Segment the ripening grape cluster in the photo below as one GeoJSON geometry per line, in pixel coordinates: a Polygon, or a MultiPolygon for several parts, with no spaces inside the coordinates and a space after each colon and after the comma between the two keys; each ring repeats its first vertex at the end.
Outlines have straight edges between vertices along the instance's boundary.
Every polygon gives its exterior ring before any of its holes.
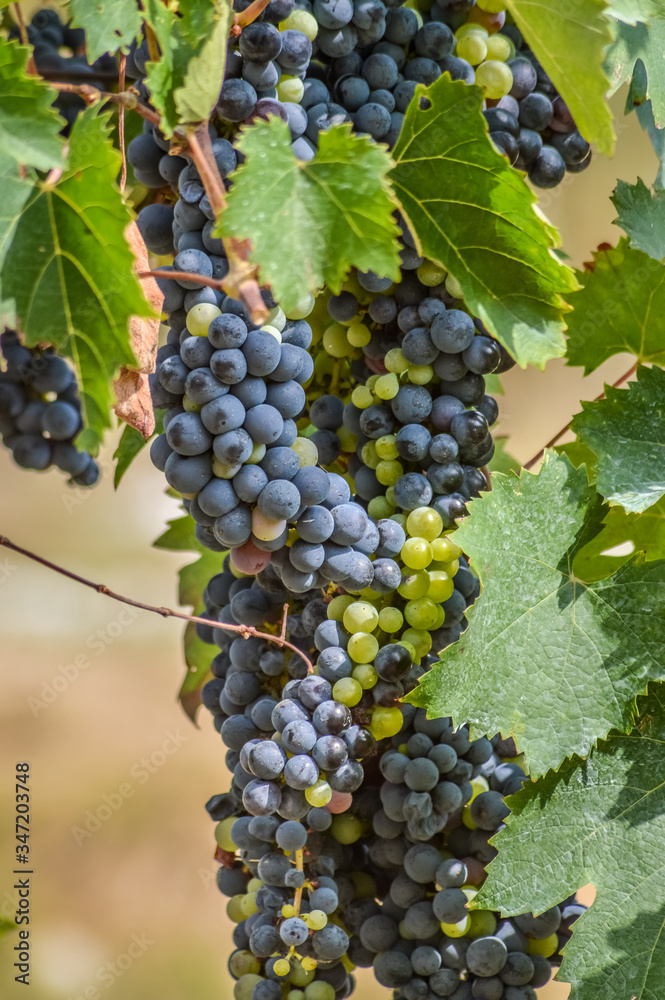
{"type": "Polygon", "coordinates": [[[70,476],[72,484],[91,487],[97,482],[99,471],[97,464],[87,452],[79,450],[73,441],[82,428],[81,407],[76,376],[66,361],[52,350],[29,349],[21,344],[16,333],[6,329],[0,336],[0,350],[6,366],[0,373],[0,434],[4,445],[11,451],[14,460],[21,468],[42,471],[54,466],[70,476]]]}
{"type": "MultiPolygon", "coordinates": [[[[221,648],[211,663],[212,676],[201,695],[226,748],[226,763],[233,776],[230,791],[212,797],[206,807],[216,825],[218,888],[228,898],[227,913],[236,926],[229,964],[236,1000],[342,1000],[354,990],[353,969],[371,967],[379,983],[394,990],[395,1000],[425,1000],[436,997],[523,1000],[548,981],[574,921],[584,909],[572,898],[536,917],[529,913],[507,920],[487,910],[468,910],[496,850],[487,842],[509,814],[503,797],[518,790],[524,777],[511,741],[470,740],[466,727],[454,730],[449,719],[427,720],[424,711],[398,702],[434,660],[384,628],[391,621],[369,603],[315,591],[294,600],[270,565],[253,577],[241,575],[227,556],[222,572],[211,579],[205,593],[207,616],[219,622],[242,621],[270,628],[288,601],[287,638],[313,662],[312,672],[298,654],[259,638],[245,638],[208,626],[198,626],[200,638],[221,648]]],[[[462,613],[474,594],[468,569],[458,569],[462,613]]]]}

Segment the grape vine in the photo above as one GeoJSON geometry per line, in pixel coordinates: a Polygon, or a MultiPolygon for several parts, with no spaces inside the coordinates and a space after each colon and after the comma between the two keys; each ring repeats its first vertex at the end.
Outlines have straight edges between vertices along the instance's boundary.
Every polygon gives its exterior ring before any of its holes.
{"type": "Polygon", "coordinates": [[[558,967],[575,1000],[657,997],[665,971],[659,921],[665,902],[656,849],[664,811],[642,805],[662,770],[660,685],[665,679],[665,607],[663,345],[665,226],[661,188],[665,117],[658,60],[665,16],[657,0],[519,3],[514,0],[126,0],[112,7],[71,0],[69,23],[45,8],[26,23],[19,4],[4,5],[0,43],[0,162],[6,193],[0,213],[0,279],[3,308],[0,435],[19,467],[62,471],[73,487],[95,485],[102,437],[121,420],[115,486],[143,446],[182,511],[155,545],[198,554],[180,573],[180,612],[125,597],[0,535],[0,544],[114,600],[187,622],[182,706],[193,721],[203,706],[222,743],[231,784],[208,799],[219,888],[235,928],[228,950],[235,1000],[345,1000],[354,992],[354,969],[368,967],[397,1000],[533,1000],[558,967]],[[653,189],[619,181],[613,200],[624,235],[575,273],[537,204],[538,193],[594,167],[594,150],[611,155],[615,138],[607,98],[623,83],[662,163],[653,189]],[[632,356],[629,368],[520,469],[495,438],[503,373],[563,356],[588,373],[619,352],[632,356]],[[599,895],[588,911],[575,894],[591,878],[599,895]],[[637,881],[654,890],[636,904],[637,881]]]}

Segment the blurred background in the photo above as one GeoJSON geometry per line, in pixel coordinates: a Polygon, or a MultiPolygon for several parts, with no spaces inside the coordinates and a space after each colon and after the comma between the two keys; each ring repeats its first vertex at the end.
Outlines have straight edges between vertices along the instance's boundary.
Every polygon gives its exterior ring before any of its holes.
{"type": "MultiPolygon", "coordinates": [[[[126,608],[0,548],[0,645],[5,694],[0,707],[0,916],[11,920],[16,905],[12,888],[14,763],[27,760],[31,766],[32,921],[32,1000],[62,1000],[103,997],[112,1000],[167,1000],[232,998],[232,981],[226,970],[232,928],[215,885],[213,826],[203,807],[209,796],[227,788],[223,746],[207,714],[201,713],[201,730],[190,724],[175,699],[183,676],[180,624],[126,608]]],[[[111,458],[117,438],[110,437],[102,457],[103,481],[92,491],[67,489],[62,474],[23,472],[0,453],[0,533],[89,578],[147,603],[176,607],[176,570],[190,559],[150,547],[179,507],[163,493],[164,481],[143,452],[115,493],[111,458]]],[[[622,118],[624,91],[613,100],[620,138],[614,161],[596,157],[586,173],[567,176],[559,189],[541,193],[540,207],[562,233],[563,247],[578,268],[599,243],[619,240],[610,198],[617,176],[632,183],[640,175],[649,185],[658,170],[655,157],[635,118],[622,118]]],[[[510,435],[509,450],[524,463],[579,410],[579,399],[591,399],[631,366],[628,357],[615,357],[590,377],[554,361],[543,372],[514,370],[504,377],[500,433],[510,435]]],[[[12,973],[14,934],[0,941],[3,999],[24,996],[12,973]]],[[[357,995],[373,1000],[390,996],[361,970],[357,995]]],[[[542,1000],[566,1000],[568,987],[554,983],[539,992],[542,1000]]],[[[40,4],[22,4],[28,17],[40,4]]]]}

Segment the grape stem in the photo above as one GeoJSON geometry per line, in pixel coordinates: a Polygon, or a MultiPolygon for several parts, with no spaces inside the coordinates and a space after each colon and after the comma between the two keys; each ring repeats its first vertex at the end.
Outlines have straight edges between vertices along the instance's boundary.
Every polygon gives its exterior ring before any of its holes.
{"type": "Polygon", "coordinates": [[[256,20],[268,5],[269,0],[255,0],[243,11],[239,14],[234,16],[234,25],[242,28],[247,26],[256,20]]]}
{"type": "MultiPolygon", "coordinates": [[[[120,191],[124,193],[127,180],[127,165],[125,143],[125,106],[119,105],[119,144],[122,157],[122,166],[120,182],[120,191]]],[[[126,55],[121,53],[119,67],[119,91],[124,91],[125,85],[126,55]]]]}
{"type": "Polygon", "coordinates": [[[29,46],[30,44],[26,27],[20,5],[20,3],[13,3],[12,6],[19,30],[22,46],[29,46]]]}
{"type": "Polygon", "coordinates": [[[76,94],[84,99],[89,106],[101,100],[113,102],[123,107],[135,111],[144,118],[157,126],[161,126],[161,119],[158,113],[140,102],[136,96],[130,91],[123,91],[118,93],[104,92],[89,84],[72,84],[64,82],[53,81],[49,84],[58,91],[76,94]]]}
{"type": "MultiPolygon", "coordinates": [[[[254,637],[268,641],[291,650],[305,662],[309,673],[313,673],[313,664],[304,652],[286,639],[283,634],[278,636],[267,632],[262,632],[253,627],[240,624],[226,624],[162,607],[155,606],[138,601],[115,592],[105,585],[96,583],[57,564],[29,550],[14,543],[5,536],[0,535],[0,545],[26,557],[63,576],[94,590],[98,593],[124,604],[157,614],[165,618],[172,617],[191,622],[238,633],[244,638],[254,637]]],[[[288,607],[285,603],[284,610],[284,623],[288,607]]]]}
{"type": "MultiPolygon", "coordinates": [[[[294,904],[295,917],[299,916],[303,890],[302,886],[295,889],[294,898],[294,904]]],[[[298,871],[304,871],[304,853],[302,848],[295,851],[295,866],[298,871]]]]}
{"type": "MultiPolygon", "coordinates": [[[[546,450],[554,446],[566,432],[570,429],[573,418],[561,429],[540,449],[538,453],[522,466],[526,470],[531,469],[543,456],[546,450]]],[[[630,378],[635,372],[637,368],[637,361],[623,375],[612,384],[612,388],[617,388],[630,378]]],[[[594,398],[594,402],[601,400],[606,396],[604,391],[594,398]]]]}

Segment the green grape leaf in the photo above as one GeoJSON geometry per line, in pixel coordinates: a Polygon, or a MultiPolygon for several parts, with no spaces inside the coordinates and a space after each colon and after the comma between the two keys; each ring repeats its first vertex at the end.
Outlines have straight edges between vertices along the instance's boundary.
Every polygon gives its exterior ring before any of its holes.
{"type": "Polygon", "coordinates": [[[641,21],[648,21],[653,18],[665,18],[665,0],[609,0],[609,4],[606,9],[606,14],[614,17],[618,20],[630,23],[635,23],[641,21]]]}
{"type": "Polygon", "coordinates": [[[661,318],[665,311],[665,267],[640,251],[630,248],[628,238],[623,238],[616,248],[594,252],[594,270],[578,273],[583,287],[570,298],[574,310],[569,320],[567,360],[569,365],[584,367],[585,374],[592,372],[611,356],[621,353],[633,354],[641,362],[665,363],[665,345],[660,328],[661,318]]]}
{"type": "Polygon", "coordinates": [[[127,48],[138,35],[141,29],[141,16],[135,0],[83,0],[70,0],[73,24],[86,30],[86,54],[91,63],[107,52],[114,53],[122,48],[127,48]]]}
{"type": "Polygon", "coordinates": [[[660,685],[653,685],[647,700],[640,700],[641,722],[629,735],[614,733],[594,750],[587,761],[576,758],[507,799],[512,812],[505,829],[492,839],[499,853],[488,869],[488,878],[471,905],[475,908],[500,909],[511,916],[525,911],[540,913],[591,881],[598,892],[590,909],[574,924],[571,940],[564,947],[560,978],[572,984],[570,1000],[654,1000],[661,996],[665,973],[665,878],[661,852],[665,837],[665,693],[660,685]]]}
{"type": "Polygon", "coordinates": [[[424,256],[443,265],[460,284],[467,307],[493,332],[522,367],[531,364],[542,367],[547,360],[564,354],[563,295],[577,288],[573,272],[550,251],[558,243],[556,231],[534,212],[535,197],[518,174],[491,143],[481,111],[482,95],[480,89],[443,75],[428,88],[419,85],[406,113],[404,125],[393,151],[395,165],[390,177],[424,256]]]}
{"type": "MultiPolygon", "coordinates": [[[[215,553],[201,545],[195,534],[196,524],[187,513],[168,522],[168,529],[153,543],[154,547],[174,551],[195,551],[198,555],[197,559],[181,568],[179,572],[178,600],[181,606],[192,606],[192,615],[201,616],[205,610],[203,593],[211,577],[222,571],[226,553],[215,553]]],[[[201,703],[201,689],[210,678],[210,663],[214,655],[214,648],[197,637],[196,623],[188,622],[184,630],[183,647],[187,671],[178,695],[183,709],[191,721],[195,722],[198,708],[201,703]]]]}
{"type": "Polygon", "coordinates": [[[655,260],[662,261],[665,256],[665,191],[651,192],[639,177],[634,186],[620,180],[611,199],[618,213],[615,223],[623,229],[630,239],[631,246],[646,253],[655,260]]]}
{"type": "Polygon", "coordinates": [[[27,74],[26,67],[32,50],[21,46],[17,42],[0,39],[0,151],[4,156],[13,158],[18,164],[44,170],[61,167],[63,158],[64,139],[58,134],[65,122],[51,106],[57,93],[38,77],[27,74]]]}
{"type": "Polygon", "coordinates": [[[197,123],[208,119],[218,99],[223,81],[226,48],[231,19],[231,4],[226,0],[190,0],[179,12],[167,7],[159,0],[145,0],[143,16],[154,32],[161,51],[159,60],[146,63],[146,83],[150,91],[153,104],[162,117],[162,131],[169,137],[178,125],[197,123]]]}
{"type": "Polygon", "coordinates": [[[506,474],[510,472],[518,472],[521,468],[521,463],[508,452],[507,447],[509,440],[508,436],[497,436],[494,438],[495,448],[495,453],[489,464],[489,468],[491,472],[500,472],[506,474]]]}
{"type": "MultiPolygon", "coordinates": [[[[18,165],[15,160],[4,151],[0,149],[0,188],[2,192],[2,198],[0,202],[0,274],[11,243],[22,211],[33,190],[33,182],[20,176],[18,165]]],[[[0,308],[3,314],[2,318],[5,325],[14,326],[15,320],[13,304],[9,302],[2,302],[2,290],[0,287],[0,308]]]]}
{"type": "Polygon", "coordinates": [[[120,156],[108,142],[108,114],[98,115],[90,108],[78,117],[71,132],[69,167],[58,180],[37,182],[20,218],[2,272],[3,294],[14,299],[27,346],[48,342],[74,361],[80,388],[84,428],[78,439],[80,446],[96,454],[103,431],[111,426],[112,380],[119,366],[136,364],[129,342],[128,323],[129,317],[153,315],[133,271],[133,257],[123,234],[131,216],[116,185],[120,156]]]}
{"type": "Polygon", "coordinates": [[[482,593],[468,613],[469,627],[457,643],[444,650],[442,657],[406,699],[438,716],[452,715],[457,725],[469,721],[473,735],[511,734],[527,757],[530,773],[536,777],[574,753],[583,755],[612,728],[628,729],[633,721],[634,700],[648,682],[665,676],[665,563],[634,558],[609,579],[587,584],[570,571],[577,552],[598,534],[606,508],[588,482],[585,469],[574,470],[566,457],[549,453],[538,475],[492,475],[493,490],[470,503],[470,515],[455,532],[455,540],[468,555],[483,583],[482,593]]]}
{"type": "Polygon", "coordinates": [[[605,386],[605,399],[582,403],[583,411],[572,419],[572,429],[578,436],[597,456],[596,479],[598,491],[612,504],[619,504],[630,512],[642,512],[665,496],[665,373],[659,368],[648,368],[640,366],[637,371],[637,382],[631,382],[627,389],[616,389],[611,386],[605,386]]]}
{"type": "Polygon", "coordinates": [[[603,69],[605,49],[613,40],[611,23],[605,15],[605,0],[575,0],[574,4],[551,0],[507,0],[507,8],[524,37],[568,106],[579,130],[589,142],[593,142],[600,152],[608,156],[613,156],[615,140],[611,113],[605,99],[609,82],[603,69]]]}
{"type": "Polygon", "coordinates": [[[314,292],[325,284],[337,294],[351,265],[399,280],[398,229],[392,214],[397,207],[386,177],[392,162],[385,148],[368,137],[353,135],[349,123],[320,133],[318,150],[313,159],[305,163],[294,158],[287,124],[273,116],[241,131],[237,145],[247,159],[234,174],[226,208],[215,233],[252,241],[251,261],[259,265],[262,283],[268,283],[287,315],[298,306],[307,290],[314,292]]]}
{"type": "MultiPolygon", "coordinates": [[[[136,457],[148,443],[141,433],[131,425],[126,424],[113,457],[116,462],[114,473],[114,488],[117,489],[121,481],[136,457]]],[[[156,411],[155,434],[161,434],[163,430],[163,411],[156,411]]]]}
{"type": "Polygon", "coordinates": [[[557,446],[553,449],[559,454],[565,454],[573,466],[578,469],[582,464],[586,465],[588,478],[591,483],[595,482],[595,477],[596,457],[592,450],[575,438],[574,441],[565,443],[557,446]]]}
{"type": "Polygon", "coordinates": [[[641,60],[646,77],[643,99],[650,98],[655,124],[659,129],[665,127],[665,60],[661,57],[665,47],[665,20],[655,18],[649,25],[638,23],[634,25],[618,22],[616,26],[616,39],[607,52],[605,60],[605,69],[610,81],[610,92],[616,91],[621,84],[631,80],[637,61],[641,60]]]}
{"type": "Polygon", "coordinates": [[[619,506],[611,507],[606,517],[600,534],[581,550],[576,557],[573,570],[588,581],[599,579],[608,576],[631,557],[632,552],[644,552],[647,560],[665,559],[665,497],[642,513],[627,513],[619,506]],[[619,547],[632,550],[618,554],[610,551],[619,547]]]}

